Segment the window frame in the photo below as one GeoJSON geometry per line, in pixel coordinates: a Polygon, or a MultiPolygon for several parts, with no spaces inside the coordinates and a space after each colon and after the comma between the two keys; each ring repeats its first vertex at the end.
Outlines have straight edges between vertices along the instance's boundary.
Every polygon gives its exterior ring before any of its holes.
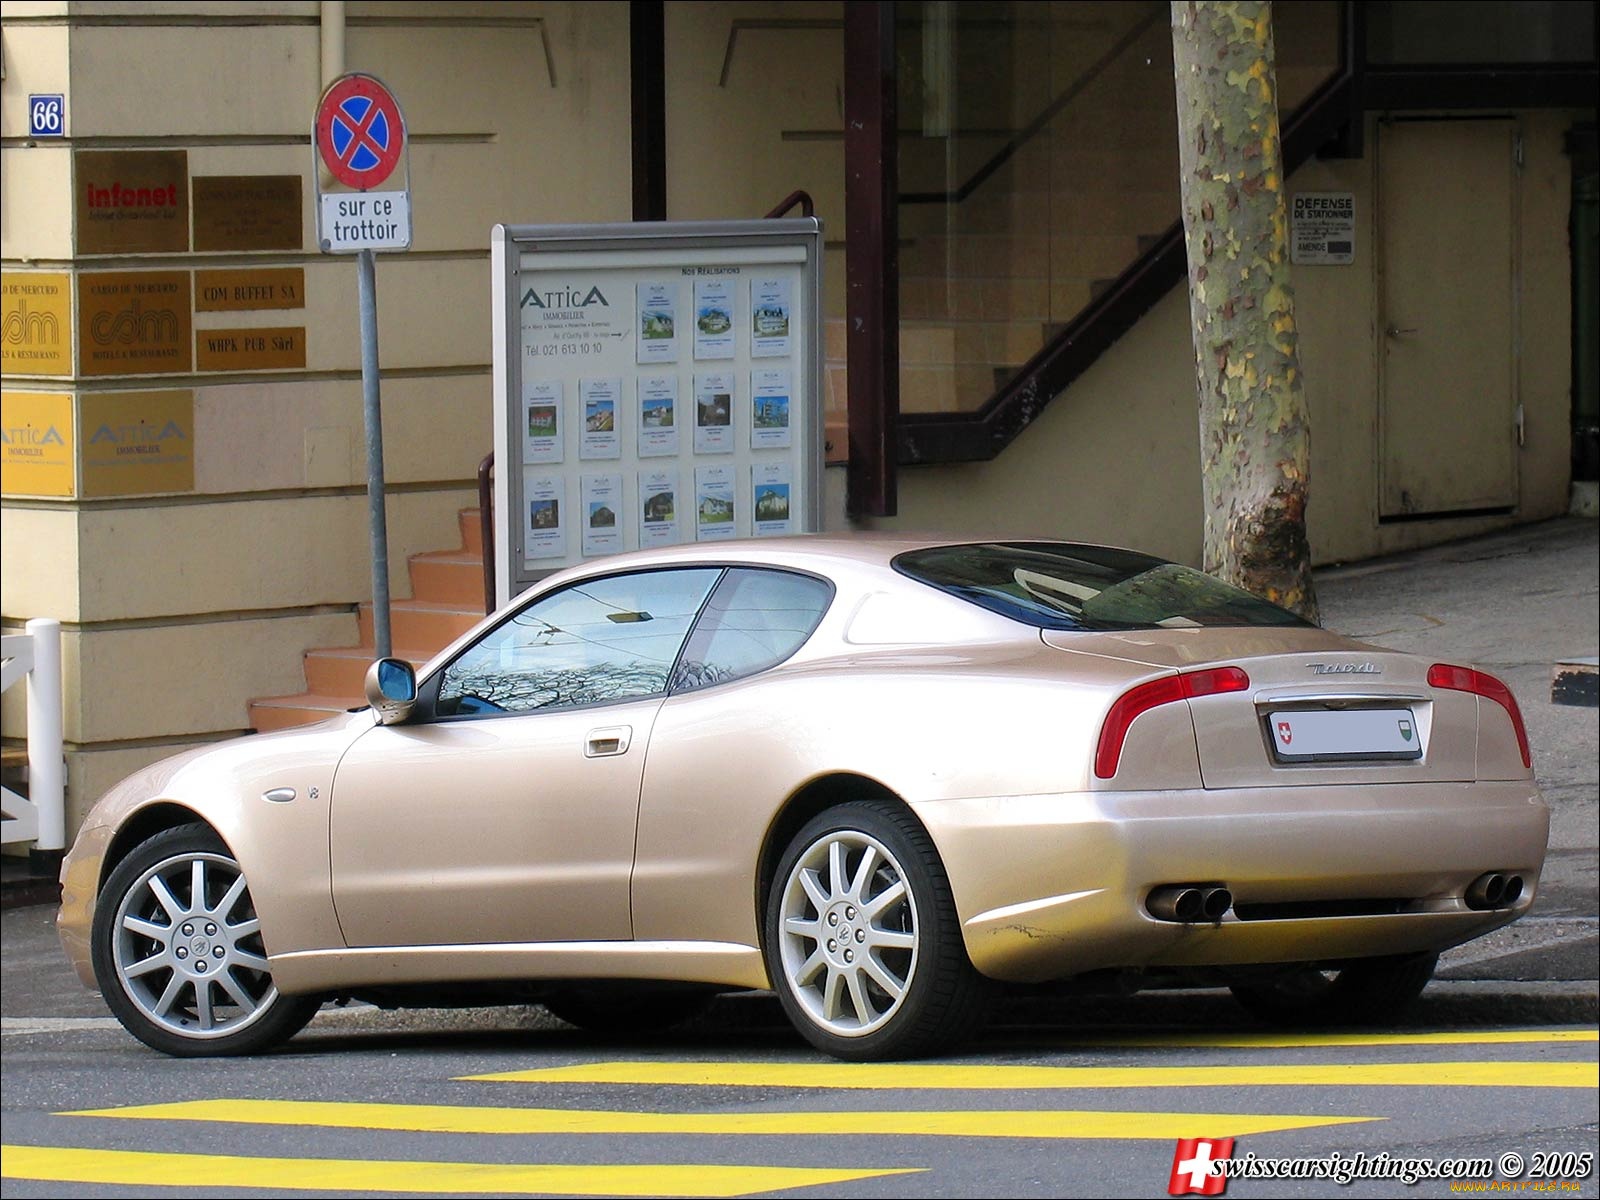
{"type": "Polygon", "coordinates": [[[1087,543],[1054,541],[1039,539],[997,540],[938,544],[899,552],[890,561],[891,569],[904,578],[959,601],[1036,631],[1081,634],[1172,632],[1189,627],[1165,627],[1160,625],[1123,623],[1086,627],[1063,618],[1056,622],[1035,619],[997,597],[966,595],[947,583],[940,583],[915,572],[916,564],[903,561],[931,552],[989,547],[1025,551],[1037,549],[1041,552],[1052,550],[1108,551],[1145,560],[1150,564],[1145,570],[1158,566],[1173,566],[1196,572],[1222,587],[1238,592],[1251,601],[1283,613],[1290,620],[1282,622],[1234,623],[1195,626],[1210,629],[1276,629],[1319,628],[1316,624],[1287,609],[1195,569],[1141,552],[1087,543]]]}
{"type": "Polygon", "coordinates": [[[834,581],[818,573],[801,569],[760,564],[739,563],[724,565],[723,572],[708,594],[690,627],[668,676],[667,698],[703,692],[763,675],[784,665],[811,641],[837,599],[838,589],[834,581]],[[698,631],[712,598],[725,582],[730,572],[744,570],[791,576],[812,580],[823,585],[827,592],[826,600],[812,628],[786,655],[762,667],[744,674],[688,687],[675,686],[674,681],[682,664],[683,656],[698,631]]]}
{"type": "Polygon", "coordinates": [[[717,562],[666,564],[641,569],[623,570],[576,579],[561,587],[538,593],[522,604],[508,610],[478,636],[425,678],[419,687],[414,718],[407,724],[440,724],[467,721],[493,720],[600,709],[654,699],[665,699],[670,693],[670,682],[707,602],[729,570],[729,564],[717,562]],[[437,707],[444,674],[464,656],[535,605],[577,587],[584,587],[631,576],[707,570],[717,572],[703,599],[691,618],[667,674],[668,686],[657,692],[585,704],[512,711],[440,714],[437,707]]]}
{"type": "Polygon", "coordinates": [[[837,585],[824,575],[803,569],[735,561],[715,560],[699,562],[688,562],[621,570],[578,578],[563,586],[536,594],[522,604],[507,610],[477,637],[421,680],[412,717],[400,724],[417,725],[537,717],[541,715],[603,709],[621,705],[703,691],[748,679],[783,665],[812,639],[816,627],[784,658],[756,672],[690,689],[673,689],[673,681],[679,669],[685,649],[694,636],[711,598],[731,571],[744,569],[768,571],[816,580],[828,588],[828,598],[817,623],[818,628],[837,598],[837,585]],[[437,705],[444,675],[459,660],[529,608],[574,587],[587,586],[628,576],[703,570],[718,572],[690,622],[667,673],[667,686],[660,692],[587,704],[501,712],[439,714],[437,705]]]}

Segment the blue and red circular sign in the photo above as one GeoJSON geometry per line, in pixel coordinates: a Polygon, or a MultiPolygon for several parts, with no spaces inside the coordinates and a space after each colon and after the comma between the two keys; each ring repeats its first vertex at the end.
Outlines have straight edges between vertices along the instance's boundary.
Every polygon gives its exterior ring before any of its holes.
{"type": "Polygon", "coordinates": [[[387,179],[399,161],[405,142],[405,125],[396,99],[373,75],[349,74],[336,79],[325,91],[318,107],[315,128],[319,154],[332,175],[344,185],[363,190],[373,189],[387,179]]]}

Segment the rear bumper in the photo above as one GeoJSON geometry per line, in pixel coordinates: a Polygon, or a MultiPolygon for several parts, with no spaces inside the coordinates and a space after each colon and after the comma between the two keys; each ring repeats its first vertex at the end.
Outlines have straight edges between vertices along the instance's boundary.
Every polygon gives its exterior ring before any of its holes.
{"type": "Polygon", "coordinates": [[[1108,968],[1211,966],[1364,957],[1439,950],[1467,941],[1525,914],[1533,902],[1548,840],[1549,813],[1531,781],[1447,784],[1088,793],[923,802],[913,806],[937,845],[950,876],[969,954],[981,973],[1007,981],[1040,981],[1108,968]],[[1191,881],[1227,885],[1239,906],[1391,899],[1404,901],[1401,911],[1375,915],[1242,920],[1232,911],[1220,923],[1183,925],[1157,920],[1143,906],[1152,887],[1191,881]],[[1489,870],[1515,871],[1527,888],[1514,907],[1486,912],[1468,909],[1463,895],[1472,880],[1489,870]]]}

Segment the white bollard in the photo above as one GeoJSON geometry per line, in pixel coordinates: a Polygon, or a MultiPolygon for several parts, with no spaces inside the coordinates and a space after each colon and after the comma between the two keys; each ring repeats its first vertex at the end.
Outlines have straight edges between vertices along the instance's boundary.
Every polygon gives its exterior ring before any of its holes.
{"type": "Polygon", "coordinates": [[[26,631],[33,643],[33,667],[27,678],[27,740],[30,801],[36,809],[38,826],[35,848],[41,851],[58,851],[66,849],[64,786],[62,677],[60,621],[50,618],[37,618],[26,621],[26,631]]]}

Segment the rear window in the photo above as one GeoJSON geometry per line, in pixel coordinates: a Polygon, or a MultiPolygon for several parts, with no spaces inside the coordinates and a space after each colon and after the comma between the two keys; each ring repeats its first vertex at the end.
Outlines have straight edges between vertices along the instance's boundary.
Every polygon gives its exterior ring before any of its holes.
{"type": "Polygon", "coordinates": [[[1104,631],[1232,626],[1310,626],[1303,618],[1196,570],[1142,554],[1103,547],[1053,542],[1010,542],[946,546],[903,553],[892,560],[896,571],[981,607],[1035,627],[1055,630],[1104,631]]]}

